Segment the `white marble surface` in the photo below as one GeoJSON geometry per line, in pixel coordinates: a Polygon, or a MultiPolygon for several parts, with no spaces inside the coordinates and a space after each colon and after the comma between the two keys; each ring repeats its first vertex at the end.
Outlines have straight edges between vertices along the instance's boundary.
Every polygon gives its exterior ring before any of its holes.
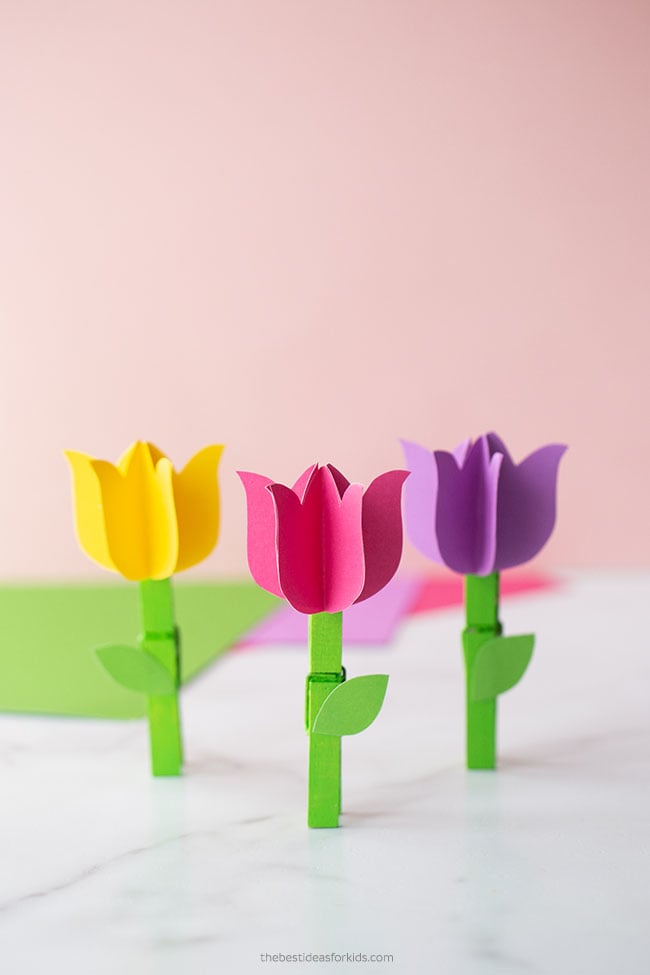
{"type": "Polygon", "coordinates": [[[564,590],[514,598],[502,605],[506,633],[536,631],[538,639],[531,669],[520,685],[501,699],[499,719],[501,765],[497,773],[464,771],[463,764],[463,708],[458,609],[407,621],[392,648],[345,650],[349,676],[384,670],[392,674],[385,706],[373,728],[344,742],[344,816],[339,830],[308,831],[305,825],[306,740],[301,727],[306,654],[298,650],[250,650],[231,655],[183,693],[187,768],[182,780],[150,780],[145,724],[0,716],[1,800],[0,867],[0,954],[2,972],[146,975],[189,973],[325,972],[571,975],[645,975],[650,969],[650,643],[647,624],[650,574],[567,575],[564,590]],[[392,953],[393,963],[262,963],[261,954],[312,952],[392,953]]]}

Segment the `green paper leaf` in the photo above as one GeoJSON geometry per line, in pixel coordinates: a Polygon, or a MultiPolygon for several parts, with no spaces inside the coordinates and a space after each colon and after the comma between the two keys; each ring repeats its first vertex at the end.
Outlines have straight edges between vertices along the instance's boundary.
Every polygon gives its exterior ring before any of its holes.
{"type": "Polygon", "coordinates": [[[162,663],[145,650],[123,645],[109,645],[98,648],[95,652],[101,664],[116,682],[131,690],[152,695],[173,694],[176,689],[172,676],[162,663]]]}
{"type": "Polygon", "coordinates": [[[365,675],[350,679],[334,687],[323,703],[314,720],[312,731],[319,734],[339,736],[356,734],[366,729],[376,718],[382,706],[388,681],[388,675],[365,675]]]}
{"type": "Polygon", "coordinates": [[[495,698],[517,684],[525,672],[531,659],[535,638],[533,634],[506,637],[500,636],[486,641],[479,649],[475,658],[470,678],[470,700],[481,701],[495,698]]]}

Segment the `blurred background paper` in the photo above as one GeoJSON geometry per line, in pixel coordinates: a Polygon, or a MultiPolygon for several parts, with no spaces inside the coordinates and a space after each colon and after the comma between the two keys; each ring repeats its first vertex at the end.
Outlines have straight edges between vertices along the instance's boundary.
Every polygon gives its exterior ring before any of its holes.
{"type": "MultiPolygon", "coordinates": [[[[426,613],[463,605],[463,578],[452,575],[415,575],[402,572],[377,594],[366,601],[352,605],[345,613],[343,619],[343,639],[345,645],[365,645],[373,647],[390,644],[401,622],[411,615],[426,613]]],[[[240,642],[240,647],[294,644],[304,649],[307,639],[307,618],[289,606],[279,606],[249,631],[240,642]]],[[[558,584],[550,575],[523,570],[504,573],[502,577],[501,596],[507,598],[514,594],[555,588],[558,584]]]]}

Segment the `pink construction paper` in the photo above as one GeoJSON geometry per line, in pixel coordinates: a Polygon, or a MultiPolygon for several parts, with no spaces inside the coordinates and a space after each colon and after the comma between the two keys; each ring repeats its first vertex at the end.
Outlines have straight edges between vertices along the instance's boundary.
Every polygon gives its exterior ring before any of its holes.
{"type": "MultiPolygon", "coordinates": [[[[431,577],[423,579],[420,589],[409,610],[409,615],[415,615],[455,606],[462,606],[464,602],[464,580],[456,575],[451,577],[431,577]]],[[[500,576],[500,596],[504,598],[521,593],[555,588],[559,583],[551,577],[540,573],[524,572],[509,572],[500,576]]]]}
{"type": "MultiPolygon", "coordinates": [[[[381,645],[390,642],[402,620],[406,617],[462,605],[464,601],[463,580],[458,577],[420,577],[398,576],[370,600],[355,604],[343,614],[343,635],[345,644],[362,645],[381,645]]],[[[303,647],[307,638],[307,621],[304,615],[288,606],[278,610],[249,632],[239,647],[279,644],[298,644],[303,647]]],[[[500,577],[501,596],[506,599],[517,594],[556,588],[557,580],[543,573],[521,572],[510,572],[500,577]]]]}
{"type": "MultiPolygon", "coordinates": [[[[345,645],[380,645],[390,642],[401,620],[407,616],[414,601],[419,600],[423,584],[423,579],[408,576],[395,578],[373,597],[350,607],[343,613],[343,639],[345,645]]],[[[289,606],[280,609],[249,632],[240,646],[279,644],[298,644],[304,648],[307,638],[307,617],[289,606]]]]}

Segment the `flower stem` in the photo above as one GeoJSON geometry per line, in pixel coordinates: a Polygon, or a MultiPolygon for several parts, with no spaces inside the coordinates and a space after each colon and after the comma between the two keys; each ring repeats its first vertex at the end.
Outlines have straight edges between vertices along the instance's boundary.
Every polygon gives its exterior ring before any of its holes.
{"type": "Polygon", "coordinates": [[[499,573],[493,573],[486,576],[466,575],[465,582],[466,627],[463,633],[463,643],[466,679],[466,746],[467,768],[472,769],[494,769],[496,765],[496,698],[472,702],[470,695],[470,685],[473,666],[480,648],[483,644],[501,633],[501,625],[498,619],[499,603],[499,573]]]}
{"type": "Polygon", "coordinates": [[[308,826],[314,828],[337,827],[341,805],[341,737],[319,734],[312,731],[314,720],[321,706],[334,687],[344,679],[342,668],[342,612],[330,614],[325,612],[309,616],[309,640],[310,672],[307,683],[307,723],[309,734],[308,819],[308,826]]]}
{"type": "Polygon", "coordinates": [[[142,647],[159,660],[171,674],[175,687],[173,693],[158,695],[150,695],[147,700],[152,770],[154,776],[175,776],[180,775],[183,761],[178,692],[180,681],[180,665],[178,632],[175,625],[171,579],[147,580],[140,582],[140,599],[143,634],[140,638],[142,647]]]}

